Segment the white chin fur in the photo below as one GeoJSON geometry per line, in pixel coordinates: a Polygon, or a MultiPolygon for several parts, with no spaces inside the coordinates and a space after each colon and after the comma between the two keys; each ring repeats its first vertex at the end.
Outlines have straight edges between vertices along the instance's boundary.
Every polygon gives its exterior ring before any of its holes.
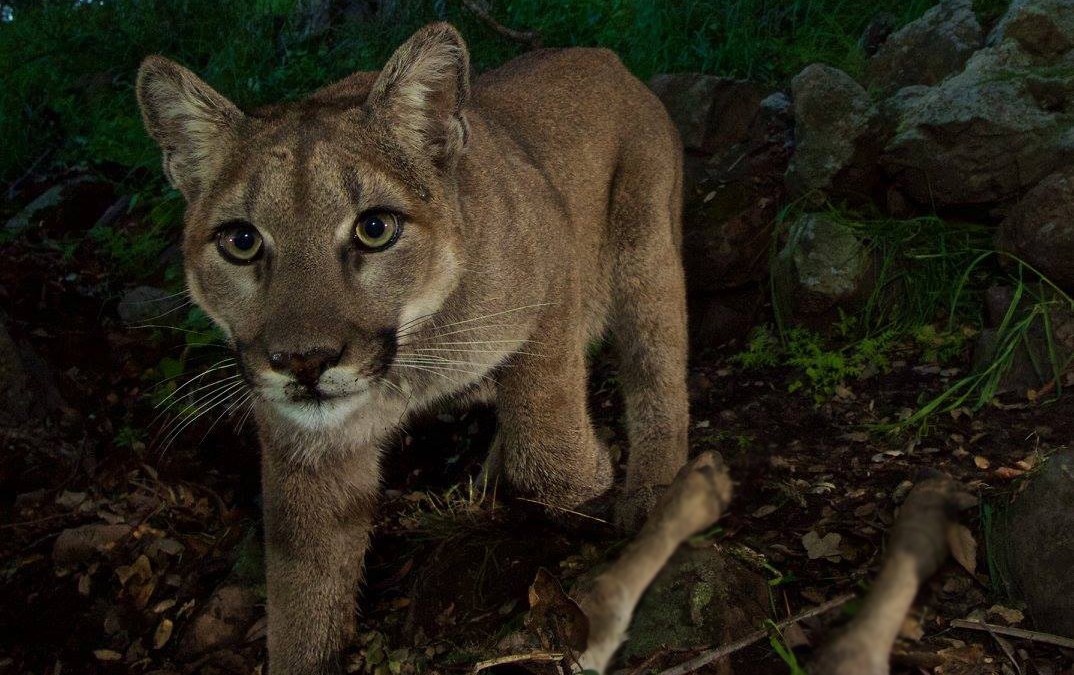
{"type": "Polygon", "coordinates": [[[341,426],[355,411],[368,402],[369,396],[368,390],[356,394],[344,397],[315,402],[273,401],[274,408],[285,418],[303,428],[314,431],[329,430],[341,426]]]}

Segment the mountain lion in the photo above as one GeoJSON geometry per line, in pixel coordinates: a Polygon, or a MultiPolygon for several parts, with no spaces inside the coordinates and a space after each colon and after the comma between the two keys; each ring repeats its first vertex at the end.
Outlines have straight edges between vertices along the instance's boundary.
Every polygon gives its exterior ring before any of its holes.
{"type": "Polygon", "coordinates": [[[160,56],[147,57],[138,73],[137,92],[146,127],[162,149],[165,175],[187,200],[183,246],[189,292],[226,334],[251,393],[261,443],[267,561],[269,670],[273,675],[337,672],[355,625],[355,597],[377,497],[382,446],[411,414],[449,397],[496,401],[499,423],[486,471],[509,489],[555,509],[572,509],[608,491],[614,477],[610,457],[596,437],[587,409],[587,345],[609,332],[620,357],[631,450],[616,519],[633,528],[687,456],[686,321],[681,243],[682,149],[675,129],[656,97],[605,49],[536,50],[471,82],[467,47],[453,26],[427,25],[400,47],[379,73],[356,73],[299,101],[243,112],[188,70],[160,56]]]}

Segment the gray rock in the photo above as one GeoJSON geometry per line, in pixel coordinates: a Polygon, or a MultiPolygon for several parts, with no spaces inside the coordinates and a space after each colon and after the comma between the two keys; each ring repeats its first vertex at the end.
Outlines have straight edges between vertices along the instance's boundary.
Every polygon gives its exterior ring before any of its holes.
{"type": "Polygon", "coordinates": [[[819,214],[806,214],[797,220],[790,228],[786,245],[781,249],[775,261],[774,282],[778,302],[797,318],[822,315],[839,305],[860,298],[870,277],[871,264],[869,252],[850,227],[819,214]]]}
{"type": "Polygon", "coordinates": [[[1052,455],[1028,481],[1028,485],[1018,496],[998,525],[997,534],[1003,545],[995,547],[1004,555],[1010,590],[1025,602],[1030,617],[1039,629],[1074,638],[1074,576],[1070,573],[1074,566],[1074,451],[1067,450],[1052,455]]]}
{"type": "Polygon", "coordinates": [[[33,420],[41,420],[53,413],[67,409],[54,383],[52,374],[46,363],[27,345],[17,343],[9,333],[0,316],[0,424],[17,424],[33,420]]]}
{"type": "Polygon", "coordinates": [[[244,637],[248,627],[257,617],[258,596],[251,590],[237,585],[222,585],[216,589],[211,597],[186,628],[180,643],[179,651],[182,657],[191,658],[222,647],[238,642],[244,637]]]}
{"type": "MultiPolygon", "coordinates": [[[[796,148],[786,175],[788,188],[793,195],[813,195],[819,201],[832,192],[837,180],[855,169],[872,163],[865,158],[871,153],[867,150],[876,140],[878,110],[864,89],[847,74],[829,66],[814,64],[806,68],[792,80],[792,94],[794,110],[796,148]]],[[[846,178],[852,192],[865,192],[867,187],[851,178],[846,178]]]]}
{"type": "Polygon", "coordinates": [[[990,34],[988,40],[989,46],[996,46],[1009,39],[1017,43],[1021,49],[1030,54],[1045,57],[1054,57],[1068,52],[1074,45],[1074,4],[1068,0],[1014,0],[1008,10],[990,34]]]}
{"type": "Polygon", "coordinates": [[[963,71],[930,88],[914,90],[887,105],[897,116],[896,129],[880,161],[901,191],[919,204],[937,207],[988,205],[1011,201],[1059,167],[1074,159],[1074,117],[1064,111],[1074,109],[1074,93],[1067,78],[1052,76],[1010,39],[997,46],[980,50],[972,56],[963,71]]]}
{"type": "Polygon", "coordinates": [[[1045,177],[1042,181],[1028,192],[1011,210],[1000,226],[997,236],[997,248],[1007,251],[1024,260],[1062,288],[1074,291],[1074,206],[1074,169],[1068,168],[1045,177]]]}
{"type": "Polygon", "coordinates": [[[172,324],[181,321],[186,315],[177,309],[187,303],[186,295],[178,295],[159,288],[148,286],[139,286],[124,293],[117,307],[117,311],[123,323],[130,324],[148,322],[172,324]]]}
{"type": "Polygon", "coordinates": [[[757,83],[695,73],[655,75],[648,85],[662,101],[680,132],[685,149],[713,153],[745,136],[757,113],[765,92],[757,83]]]}
{"type": "Polygon", "coordinates": [[[73,186],[86,182],[88,178],[84,176],[80,176],[71,180],[54,185],[41,194],[28,204],[19,212],[10,218],[5,225],[6,230],[13,233],[18,233],[34,225],[45,212],[58,206],[62,203],[66,191],[73,186]]]}
{"type": "Polygon", "coordinates": [[[972,0],[943,0],[917,20],[910,23],[890,36],[868,63],[866,69],[866,83],[889,93],[909,85],[932,85],[961,70],[971,55],[982,46],[984,37],[972,7],[972,0]]]}
{"type": "Polygon", "coordinates": [[[119,542],[130,534],[131,526],[120,524],[94,523],[64,530],[54,542],[52,557],[54,565],[61,568],[88,562],[103,551],[119,542]]]}

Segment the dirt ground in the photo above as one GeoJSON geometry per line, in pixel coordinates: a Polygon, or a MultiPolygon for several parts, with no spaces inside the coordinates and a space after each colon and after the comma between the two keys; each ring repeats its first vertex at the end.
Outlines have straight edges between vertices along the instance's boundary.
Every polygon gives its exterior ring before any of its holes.
{"type": "MultiPolygon", "coordinates": [[[[115,313],[122,282],[84,245],[67,252],[50,244],[46,228],[0,246],[0,301],[12,333],[44,358],[69,410],[60,421],[0,428],[0,673],[258,673],[264,661],[264,614],[258,527],[258,459],[251,426],[240,419],[197,420],[165,450],[148,392],[159,382],[158,362],[183,350],[181,333],[126,327],[115,313]],[[95,540],[80,544],[69,532],[89,524],[95,540]]],[[[917,470],[931,466],[962,480],[991,505],[1001,505],[1036,459],[1066,445],[1074,429],[1074,398],[1036,404],[1026,400],[940,417],[920,437],[869,432],[869,425],[896,419],[958,376],[955,371],[898,360],[889,373],[851,384],[822,406],[800,393],[788,394],[785,370],[746,371],[732,361],[733,348],[696,355],[690,371],[693,451],[721,451],[736,480],[736,498],[719,527],[693,544],[731,552],[769,582],[771,617],[777,621],[847,592],[860,593],[879,561],[885,531],[917,470]]],[[[387,455],[385,493],[361,602],[360,636],[351,661],[354,672],[468,672],[491,653],[498,638],[522,626],[528,585],[541,565],[569,583],[622,544],[608,526],[594,522],[567,529],[535,519],[509,497],[473,494],[469,488],[495,427],[493,410],[435,412],[413,423],[387,455]]],[[[973,574],[952,561],[924,588],[896,652],[895,673],[1073,673],[1074,653],[1047,645],[950,627],[949,620],[974,615],[1033,629],[1031,621],[1007,609],[1007,600],[990,578],[991,553],[980,510],[967,519],[978,548],[973,574]]],[[[604,352],[594,359],[591,406],[613,451],[624,449],[614,358],[604,352]]],[[[788,673],[767,639],[732,656],[733,673],[788,673]]],[[[662,649],[624,664],[627,673],[659,672],[714,644],[662,649]]],[[[784,634],[804,663],[831,623],[841,620],[838,611],[784,634]]],[[[197,359],[206,366],[224,357],[223,350],[209,347],[197,359]]],[[[709,672],[729,672],[727,664],[711,666],[709,672]]]]}

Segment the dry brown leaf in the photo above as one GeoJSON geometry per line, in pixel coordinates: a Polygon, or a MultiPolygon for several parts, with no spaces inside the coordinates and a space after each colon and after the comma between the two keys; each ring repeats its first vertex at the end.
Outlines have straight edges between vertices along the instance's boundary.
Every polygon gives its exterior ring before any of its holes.
{"type": "Polygon", "coordinates": [[[1012,626],[1021,623],[1025,618],[1024,614],[1020,610],[996,604],[987,610],[988,616],[997,616],[1003,620],[1006,624],[1012,626]]]}
{"type": "Polygon", "coordinates": [[[1019,469],[1003,466],[1005,467],[1000,467],[995,470],[994,475],[998,478],[1006,480],[1010,480],[1025,474],[1025,471],[1019,469]]]}
{"type": "Polygon", "coordinates": [[[841,541],[841,536],[837,533],[828,533],[822,539],[816,531],[811,531],[802,537],[802,543],[806,550],[809,559],[826,558],[838,557],[840,553],[839,548],[841,541]]]}
{"type": "Polygon", "coordinates": [[[917,642],[923,638],[924,634],[924,629],[919,620],[911,615],[904,618],[904,619],[899,631],[899,636],[905,639],[917,642]]]}
{"type": "Polygon", "coordinates": [[[974,456],[974,462],[977,467],[982,470],[987,470],[990,466],[990,461],[985,457],[978,455],[974,456]]]}
{"type": "Polygon", "coordinates": [[[110,649],[98,649],[93,652],[95,658],[100,661],[112,662],[121,660],[123,655],[118,652],[110,649]]]}
{"type": "Polygon", "coordinates": [[[958,563],[972,575],[976,569],[976,563],[977,543],[971,531],[965,526],[961,524],[951,524],[947,530],[947,538],[951,553],[958,563]]]}
{"type": "Polygon", "coordinates": [[[153,648],[159,650],[168,642],[172,634],[174,626],[173,622],[169,619],[165,618],[159,624],[154,634],[153,643],[153,648]]]}

